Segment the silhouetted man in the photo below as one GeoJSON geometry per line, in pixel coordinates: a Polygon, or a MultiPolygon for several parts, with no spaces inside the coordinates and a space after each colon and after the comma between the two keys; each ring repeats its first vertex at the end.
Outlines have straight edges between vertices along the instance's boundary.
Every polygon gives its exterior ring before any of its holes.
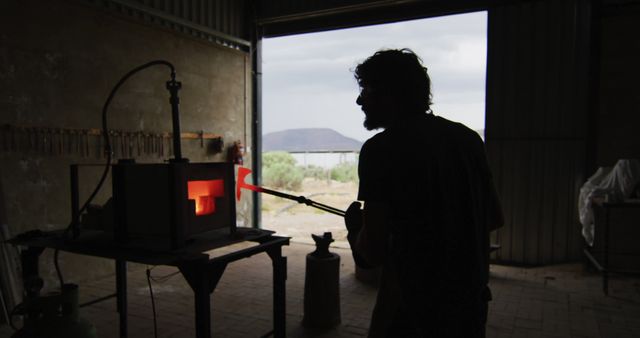
{"type": "Polygon", "coordinates": [[[345,218],[356,263],[362,267],[382,266],[381,283],[370,327],[369,337],[484,337],[488,301],[490,297],[488,286],[489,232],[503,225],[502,214],[486,159],[482,140],[475,132],[462,125],[434,115],[431,111],[430,79],[419,58],[409,49],[379,51],[356,67],[355,76],[361,89],[357,102],[365,114],[364,126],[369,130],[384,129],[365,142],[361,150],[358,169],[360,180],[358,200],[364,201],[363,211],[357,201],[350,206],[345,218]]]}

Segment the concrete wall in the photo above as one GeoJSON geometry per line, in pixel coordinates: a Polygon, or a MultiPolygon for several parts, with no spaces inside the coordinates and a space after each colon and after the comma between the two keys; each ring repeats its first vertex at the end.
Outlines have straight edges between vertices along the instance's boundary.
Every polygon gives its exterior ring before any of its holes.
{"type": "MultiPolygon", "coordinates": [[[[32,229],[50,230],[64,228],[70,222],[69,177],[69,163],[103,163],[104,159],[100,151],[101,140],[97,135],[84,135],[83,130],[100,128],[102,106],[110,90],[125,73],[136,66],[158,58],[173,62],[182,85],[180,93],[182,132],[202,131],[220,135],[226,144],[222,152],[213,152],[207,140],[202,147],[200,139],[183,140],[183,155],[193,162],[226,160],[226,147],[237,141],[251,145],[251,58],[246,53],[104,11],[78,1],[21,0],[0,3],[0,124],[5,125],[0,133],[0,177],[10,230],[14,235],[32,229]],[[81,130],[76,134],[69,132],[69,128],[81,130]]],[[[109,113],[109,127],[115,130],[158,134],[171,131],[170,108],[165,83],[169,78],[169,68],[156,66],[135,75],[123,86],[112,103],[109,113]]],[[[170,157],[169,138],[151,137],[144,139],[140,137],[114,137],[114,148],[117,157],[136,157],[139,162],[160,162],[170,157]]],[[[59,257],[66,281],[81,281],[113,272],[112,262],[62,253],[59,257]]],[[[96,183],[101,168],[95,167],[81,170],[82,203],[96,183]]],[[[248,194],[237,207],[239,224],[251,226],[251,207],[248,194]]],[[[53,262],[48,253],[41,260],[41,274],[50,282],[54,280],[53,262]]],[[[110,194],[110,181],[95,202],[103,202],[110,194]]],[[[245,165],[251,166],[249,152],[245,157],[245,165]]]]}
{"type": "Polygon", "coordinates": [[[600,67],[599,110],[598,108],[596,135],[597,141],[597,166],[612,166],[619,158],[640,158],[640,96],[638,92],[638,83],[640,75],[640,41],[637,37],[640,33],[640,5],[635,5],[629,8],[623,7],[609,9],[602,20],[600,67]]]}

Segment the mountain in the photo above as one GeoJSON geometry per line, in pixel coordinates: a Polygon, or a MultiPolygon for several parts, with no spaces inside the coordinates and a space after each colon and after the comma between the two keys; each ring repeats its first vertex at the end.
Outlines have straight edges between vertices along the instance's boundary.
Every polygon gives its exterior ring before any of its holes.
{"type": "Polygon", "coordinates": [[[317,152],[340,151],[359,151],[362,145],[362,142],[345,136],[329,128],[305,128],[301,129],[293,129],[270,133],[263,135],[263,152],[272,151],[303,152],[317,152]]]}

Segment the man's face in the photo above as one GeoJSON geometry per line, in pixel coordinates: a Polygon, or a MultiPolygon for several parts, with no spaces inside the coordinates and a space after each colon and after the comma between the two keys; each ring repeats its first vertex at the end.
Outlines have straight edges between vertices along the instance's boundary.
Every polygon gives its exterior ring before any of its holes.
{"type": "Polygon", "coordinates": [[[393,106],[392,101],[389,96],[380,91],[370,86],[365,85],[361,89],[360,94],[355,102],[362,107],[361,108],[365,115],[364,127],[368,130],[372,130],[387,127],[389,118],[393,113],[393,106]]]}

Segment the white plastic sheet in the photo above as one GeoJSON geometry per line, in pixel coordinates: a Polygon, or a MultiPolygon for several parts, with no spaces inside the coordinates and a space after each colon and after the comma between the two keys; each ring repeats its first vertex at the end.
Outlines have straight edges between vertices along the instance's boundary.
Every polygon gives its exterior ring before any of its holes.
{"type": "Polygon", "coordinates": [[[581,188],[578,203],[580,221],[582,225],[582,234],[588,244],[593,246],[594,236],[594,219],[592,207],[593,203],[612,202],[619,202],[631,197],[636,190],[640,181],[640,161],[636,159],[622,159],[618,161],[614,167],[600,167],[595,174],[590,177],[581,188]]]}

